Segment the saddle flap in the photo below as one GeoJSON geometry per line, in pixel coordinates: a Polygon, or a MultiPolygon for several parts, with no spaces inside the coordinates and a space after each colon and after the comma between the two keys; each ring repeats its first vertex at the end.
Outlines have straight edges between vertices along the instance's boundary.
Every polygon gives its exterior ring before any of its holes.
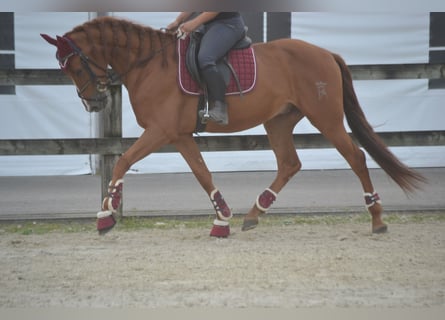
{"type": "Polygon", "coordinates": [[[189,40],[188,49],[186,50],[185,63],[188,70],[193,80],[195,81],[202,87],[203,84],[200,75],[197,58],[200,46],[200,42],[202,38],[203,34],[199,31],[194,31],[189,36],[189,40]]]}

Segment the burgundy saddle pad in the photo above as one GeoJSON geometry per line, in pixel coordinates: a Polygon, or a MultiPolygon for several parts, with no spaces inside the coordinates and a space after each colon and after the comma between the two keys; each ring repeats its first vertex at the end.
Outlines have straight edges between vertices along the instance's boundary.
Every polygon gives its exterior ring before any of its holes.
{"type": "MultiPolygon", "coordinates": [[[[231,50],[228,55],[229,61],[233,67],[238,77],[242,92],[246,93],[250,91],[254,88],[256,80],[256,62],[253,47],[243,49],[231,50]]],[[[179,66],[178,71],[179,86],[186,94],[199,95],[203,93],[197,82],[193,80],[186,66],[185,58],[188,45],[190,41],[189,37],[187,37],[183,40],[179,39],[178,42],[179,66]]],[[[226,94],[229,95],[239,94],[239,89],[233,76],[231,74],[229,83],[226,90],[226,94]]]]}

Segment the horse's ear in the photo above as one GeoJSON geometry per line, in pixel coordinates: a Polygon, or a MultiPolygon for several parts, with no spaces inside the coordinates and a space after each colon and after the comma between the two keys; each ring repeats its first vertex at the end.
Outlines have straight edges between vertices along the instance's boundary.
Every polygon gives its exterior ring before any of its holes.
{"type": "Polygon", "coordinates": [[[46,40],[49,43],[55,46],[57,46],[57,40],[53,38],[46,34],[40,34],[42,38],[46,40]]]}
{"type": "Polygon", "coordinates": [[[63,57],[73,52],[73,49],[68,39],[64,37],[58,36],[56,36],[56,45],[58,49],[59,56],[63,57]]]}
{"type": "Polygon", "coordinates": [[[68,42],[66,38],[64,37],[63,37],[56,35],[57,46],[58,45],[68,45],[68,42]]]}

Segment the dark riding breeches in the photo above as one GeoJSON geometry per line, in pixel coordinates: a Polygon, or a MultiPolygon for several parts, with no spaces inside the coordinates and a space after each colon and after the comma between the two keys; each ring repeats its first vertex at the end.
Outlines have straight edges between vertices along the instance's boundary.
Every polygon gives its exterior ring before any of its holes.
{"type": "Polygon", "coordinates": [[[200,49],[198,55],[198,62],[201,70],[211,66],[215,66],[217,61],[223,57],[245,34],[244,22],[241,16],[233,18],[218,20],[205,25],[205,32],[201,41],[200,49]]]}

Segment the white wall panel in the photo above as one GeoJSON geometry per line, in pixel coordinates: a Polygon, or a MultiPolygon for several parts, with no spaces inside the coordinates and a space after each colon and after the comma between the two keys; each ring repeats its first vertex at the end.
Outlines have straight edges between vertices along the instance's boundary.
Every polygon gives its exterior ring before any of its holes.
{"type": "MultiPolygon", "coordinates": [[[[0,139],[67,138],[82,138],[91,136],[91,122],[90,115],[84,111],[73,86],[16,86],[16,95],[0,95],[0,102],[2,113],[0,120],[0,139]]],[[[15,62],[16,68],[59,68],[55,55],[56,49],[41,38],[39,33],[47,33],[52,36],[61,35],[88,19],[88,13],[32,12],[15,12],[14,16],[15,30],[15,62]]],[[[15,175],[45,175],[68,174],[85,174],[91,172],[89,155],[68,155],[64,156],[0,156],[0,175],[4,176],[15,175]]]]}

